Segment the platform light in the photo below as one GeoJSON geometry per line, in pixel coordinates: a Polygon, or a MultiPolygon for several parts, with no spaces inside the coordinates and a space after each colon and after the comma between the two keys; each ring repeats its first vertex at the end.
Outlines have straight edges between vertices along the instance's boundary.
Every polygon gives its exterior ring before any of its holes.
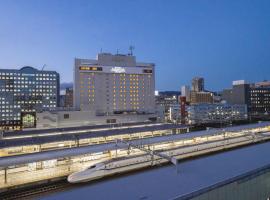
{"type": "Polygon", "coordinates": [[[37,163],[35,162],[33,163],[29,163],[28,166],[28,171],[35,171],[37,166],[37,163]]]}
{"type": "Polygon", "coordinates": [[[49,160],[41,162],[43,163],[43,167],[45,168],[49,168],[54,167],[56,166],[57,160],[49,160]]]}

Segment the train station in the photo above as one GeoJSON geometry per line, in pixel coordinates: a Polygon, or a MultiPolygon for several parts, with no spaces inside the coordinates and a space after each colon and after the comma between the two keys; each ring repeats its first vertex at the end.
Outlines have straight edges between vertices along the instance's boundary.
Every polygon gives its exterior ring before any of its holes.
{"type": "MultiPolygon", "coordinates": [[[[107,161],[113,158],[125,158],[135,156],[140,157],[147,156],[147,152],[140,150],[141,147],[153,152],[160,152],[169,157],[176,157],[179,162],[178,166],[181,170],[181,160],[192,157],[229,149],[269,140],[270,122],[260,122],[262,123],[244,125],[217,129],[212,129],[201,131],[187,132],[187,128],[179,125],[167,124],[159,124],[137,125],[134,127],[120,127],[113,129],[105,127],[95,127],[95,130],[79,130],[81,133],[74,133],[74,130],[63,130],[60,134],[58,129],[53,132],[37,135],[33,132],[29,131],[24,132],[20,137],[17,135],[6,134],[1,142],[1,152],[4,156],[0,158],[0,187],[1,191],[6,191],[13,188],[23,187],[27,185],[42,183],[55,180],[66,179],[71,174],[85,169],[98,163],[107,161]]],[[[161,157],[161,162],[167,162],[161,157]]]]}

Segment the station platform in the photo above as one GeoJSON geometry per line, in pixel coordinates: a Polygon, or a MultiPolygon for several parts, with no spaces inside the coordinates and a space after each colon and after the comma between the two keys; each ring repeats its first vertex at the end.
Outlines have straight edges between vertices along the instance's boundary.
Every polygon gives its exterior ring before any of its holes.
{"type": "Polygon", "coordinates": [[[181,162],[179,168],[179,173],[175,173],[175,166],[170,165],[153,169],[130,174],[112,179],[100,181],[96,184],[86,184],[82,187],[74,188],[66,191],[50,193],[50,195],[45,194],[39,197],[40,200],[50,200],[59,199],[72,200],[79,197],[82,200],[88,200],[90,196],[92,200],[97,200],[116,199],[123,199],[136,200],[140,199],[155,200],[211,200],[215,199],[222,200],[267,200],[270,196],[270,159],[269,155],[270,147],[269,142],[267,142],[216,154],[208,156],[200,157],[194,159],[181,162]]]}
{"type": "MultiPolygon", "coordinates": [[[[111,142],[109,143],[99,144],[87,146],[75,147],[64,149],[11,156],[8,156],[0,158],[0,189],[3,191],[12,188],[18,187],[26,184],[63,177],[65,177],[74,172],[79,171],[94,164],[114,158],[119,157],[146,154],[138,149],[131,149],[127,144],[111,142]]],[[[230,127],[226,129],[214,129],[206,131],[199,131],[186,134],[180,134],[166,135],[157,137],[145,138],[130,140],[131,144],[144,146],[152,150],[165,152],[176,151],[177,149],[177,158],[181,160],[190,157],[223,150],[240,146],[269,140],[270,137],[269,130],[270,123],[262,123],[258,124],[234,127],[230,127]]]]}
{"type": "Polygon", "coordinates": [[[75,147],[90,145],[100,144],[113,142],[114,140],[119,138],[129,140],[141,138],[152,137],[163,135],[177,134],[180,133],[187,132],[189,127],[181,125],[171,124],[145,124],[138,124],[131,126],[123,126],[114,128],[90,129],[81,129],[77,131],[74,130],[70,131],[50,132],[48,133],[43,132],[37,135],[38,132],[29,131],[21,135],[16,132],[16,135],[5,137],[0,141],[0,155],[1,157],[5,156],[31,153],[59,149],[75,147]]]}

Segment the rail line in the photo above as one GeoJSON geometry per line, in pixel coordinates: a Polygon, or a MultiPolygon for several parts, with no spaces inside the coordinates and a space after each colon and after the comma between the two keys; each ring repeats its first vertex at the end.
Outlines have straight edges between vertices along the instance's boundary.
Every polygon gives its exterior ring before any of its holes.
{"type": "Polygon", "coordinates": [[[54,183],[51,182],[33,187],[26,188],[16,189],[9,191],[4,192],[0,194],[0,199],[3,200],[13,200],[22,199],[26,200],[27,199],[31,199],[35,196],[36,196],[53,191],[61,190],[66,189],[70,187],[72,187],[75,185],[72,185],[65,180],[60,180],[62,181],[52,182],[54,183]]]}
{"type": "MultiPolygon", "coordinates": [[[[38,196],[40,196],[50,192],[54,192],[68,189],[69,188],[79,187],[81,185],[75,185],[68,183],[65,178],[65,180],[60,180],[56,182],[49,182],[35,186],[22,188],[18,189],[13,189],[3,192],[0,193],[0,199],[3,200],[11,200],[22,199],[26,200],[29,199],[38,198],[38,196]]],[[[227,144],[225,143],[220,146],[226,147],[216,151],[213,152],[205,153],[198,155],[191,156],[187,158],[182,159],[185,160],[194,159],[195,157],[204,156],[211,154],[214,154],[231,150],[241,148],[245,146],[249,146],[255,144],[269,141],[269,138],[265,137],[266,136],[262,136],[257,140],[253,140],[253,142],[248,144],[243,144],[238,146],[232,147],[227,149],[226,146],[227,144]]],[[[252,140],[249,136],[245,141],[241,141],[243,142],[247,141],[252,140]]],[[[182,154],[187,154],[192,152],[187,151],[182,154]]],[[[204,149],[197,149],[200,151],[206,150],[204,149]]],[[[238,143],[240,142],[234,142],[236,143],[234,144],[238,143]]],[[[128,173],[122,173],[124,174],[122,175],[126,174],[128,173]]]]}

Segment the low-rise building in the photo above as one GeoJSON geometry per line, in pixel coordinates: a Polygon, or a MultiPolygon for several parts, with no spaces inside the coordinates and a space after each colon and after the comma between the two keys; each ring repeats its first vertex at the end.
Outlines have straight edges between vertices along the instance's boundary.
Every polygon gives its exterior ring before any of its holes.
{"type": "Polygon", "coordinates": [[[179,100],[180,92],[176,91],[165,91],[163,92],[159,92],[159,95],[155,96],[156,105],[164,108],[165,116],[165,120],[169,120],[170,118],[169,110],[171,106],[171,105],[175,105],[179,104],[179,100]]]}
{"type": "Polygon", "coordinates": [[[135,113],[137,112],[131,113],[126,113],[109,115],[105,115],[97,116],[94,111],[83,111],[73,110],[68,110],[48,111],[37,113],[37,122],[36,127],[40,129],[47,128],[58,128],[71,127],[91,125],[111,124],[120,123],[131,123],[153,121],[162,121],[163,119],[162,113],[145,114],[135,113]]]}
{"type": "Polygon", "coordinates": [[[178,123],[176,122],[180,122],[181,118],[181,109],[180,104],[172,104],[169,108],[168,117],[168,121],[178,123]]]}
{"type": "Polygon", "coordinates": [[[196,105],[192,105],[188,106],[187,111],[188,112],[187,116],[188,124],[206,124],[225,123],[230,123],[235,121],[239,121],[246,120],[247,118],[247,106],[245,105],[240,105],[220,104],[194,104],[196,105]]]}

